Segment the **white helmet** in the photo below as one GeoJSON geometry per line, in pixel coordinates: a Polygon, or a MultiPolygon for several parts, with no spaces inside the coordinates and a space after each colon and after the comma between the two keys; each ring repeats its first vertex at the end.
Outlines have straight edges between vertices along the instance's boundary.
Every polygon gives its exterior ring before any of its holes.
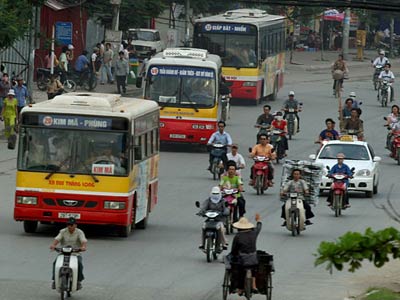
{"type": "Polygon", "coordinates": [[[211,202],[215,203],[215,204],[219,202],[220,201],[222,197],[220,188],[218,186],[214,186],[211,190],[210,197],[211,202]]]}
{"type": "Polygon", "coordinates": [[[289,96],[294,96],[295,95],[294,91],[290,91],[289,94],[289,96]]]}
{"type": "Polygon", "coordinates": [[[349,97],[354,98],[356,98],[356,93],[354,92],[350,92],[349,97]]]}
{"type": "Polygon", "coordinates": [[[385,55],[385,51],[383,50],[382,50],[378,53],[381,55],[385,55]]]}

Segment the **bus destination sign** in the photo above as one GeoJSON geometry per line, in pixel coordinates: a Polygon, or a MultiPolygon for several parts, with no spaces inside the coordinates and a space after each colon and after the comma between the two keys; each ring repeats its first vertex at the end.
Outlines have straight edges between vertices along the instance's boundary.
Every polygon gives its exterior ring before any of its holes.
{"type": "Polygon", "coordinates": [[[101,130],[112,130],[112,119],[108,118],[90,117],[86,116],[48,115],[39,115],[39,123],[47,127],[58,128],[76,128],[80,129],[101,130]]]}
{"type": "Polygon", "coordinates": [[[246,34],[250,33],[250,31],[251,27],[249,25],[239,24],[218,23],[204,23],[203,26],[202,31],[204,32],[219,33],[231,33],[242,34],[246,34]]]}
{"type": "Polygon", "coordinates": [[[205,68],[188,67],[180,66],[169,66],[165,65],[163,66],[153,66],[149,68],[149,72],[151,76],[171,76],[190,77],[205,78],[214,79],[215,75],[214,70],[205,68]]]}

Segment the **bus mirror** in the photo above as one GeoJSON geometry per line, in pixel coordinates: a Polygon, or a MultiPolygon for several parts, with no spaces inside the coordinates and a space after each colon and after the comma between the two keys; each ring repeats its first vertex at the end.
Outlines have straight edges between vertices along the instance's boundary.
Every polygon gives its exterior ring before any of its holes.
{"type": "Polygon", "coordinates": [[[141,77],[137,77],[136,80],[136,86],[137,88],[141,88],[142,86],[142,82],[143,78],[141,77]]]}

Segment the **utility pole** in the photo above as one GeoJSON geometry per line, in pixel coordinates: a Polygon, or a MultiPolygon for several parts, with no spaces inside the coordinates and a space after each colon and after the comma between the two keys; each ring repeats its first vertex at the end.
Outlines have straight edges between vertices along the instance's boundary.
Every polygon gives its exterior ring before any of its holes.
{"type": "Polygon", "coordinates": [[[117,31],[119,30],[119,18],[120,10],[121,0],[110,0],[110,4],[112,5],[113,9],[112,29],[112,30],[117,31]]]}
{"type": "Polygon", "coordinates": [[[348,60],[349,54],[349,39],[350,27],[351,9],[346,7],[345,14],[344,22],[343,31],[342,50],[343,54],[345,60],[348,60]]]}
{"type": "Polygon", "coordinates": [[[390,22],[390,58],[393,58],[394,56],[394,18],[392,15],[390,22]]]}
{"type": "Polygon", "coordinates": [[[184,46],[188,47],[189,45],[190,33],[189,28],[190,16],[190,0],[186,0],[185,3],[185,33],[184,46]]]}

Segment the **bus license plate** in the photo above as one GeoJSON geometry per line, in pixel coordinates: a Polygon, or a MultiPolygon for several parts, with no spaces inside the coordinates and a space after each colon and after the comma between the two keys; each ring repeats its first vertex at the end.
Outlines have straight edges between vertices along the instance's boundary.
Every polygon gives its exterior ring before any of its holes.
{"type": "Polygon", "coordinates": [[[186,135],[182,134],[170,134],[170,138],[179,139],[185,139],[186,137],[186,135]]]}
{"type": "Polygon", "coordinates": [[[76,219],[80,219],[81,216],[80,213],[64,213],[60,212],[59,214],[58,212],[58,218],[68,219],[68,218],[72,217],[76,219]]]}

